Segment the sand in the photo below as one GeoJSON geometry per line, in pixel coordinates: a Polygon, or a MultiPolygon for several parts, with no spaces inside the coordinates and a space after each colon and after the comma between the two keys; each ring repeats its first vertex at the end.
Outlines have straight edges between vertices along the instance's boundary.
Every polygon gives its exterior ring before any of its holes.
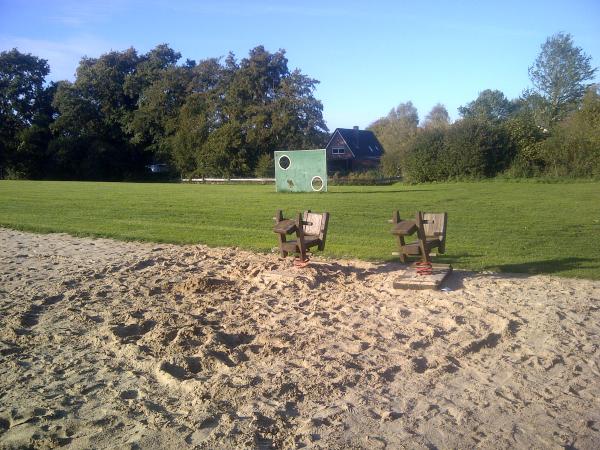
{"type": "Polygon", "coordinates": [[[541,276],[528,277],[454,271],[442,291],[396,291],[390,286],[399,265],[318,259],[306,269],[294,269],[290,260],[233,249],[117,242],[105,239],[76,238],[63,234],[37,235],[0,228],[0,447],[145,448],[423,448],[599,448],[600,440],[600,282],[541,276]]]}

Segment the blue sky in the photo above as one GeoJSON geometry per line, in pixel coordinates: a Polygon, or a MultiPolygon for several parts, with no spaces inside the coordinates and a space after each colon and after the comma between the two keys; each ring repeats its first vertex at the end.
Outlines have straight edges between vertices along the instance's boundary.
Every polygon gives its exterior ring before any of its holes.
{"type": "Polygon", "coordinates": [[[484,89],[500,89],[509,98],[516,98],[530,83],[527,71],[547,37],[559,31],[571,33],[576,44],[592,57],[593,66],[600,66],[600,1],[459,1],[312,1],[255,1],[225,0],[214,1],[162,0],[0,0],[0,50],[17,49],[47,59],[51,67],[51,80],[72,79],[81,56],[95,57],[110,50],[123,50],[133,45],[141,54],[161,43],[167,43],[185,58],[199,60],[210,57],[226,56],[230,50],[240,59],[254,46],[263,45],[270,51],[286,49],[290,69],[299,68],[307,75],[320,81],[316,95],[324,104],[324,116],[330,129],[359,125],[362,129],[401,102],[412,101],[418,109],[421,120],[438,101],[445,105],[453,118],[458,117],[457,108],[474,99],[484,89]]]}

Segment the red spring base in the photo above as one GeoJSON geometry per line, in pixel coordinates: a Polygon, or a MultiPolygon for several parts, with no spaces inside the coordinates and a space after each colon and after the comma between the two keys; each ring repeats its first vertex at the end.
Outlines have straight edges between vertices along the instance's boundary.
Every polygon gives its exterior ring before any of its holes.
{"type": "Polygon", "coordinates": [[[293,263],[295,267],[303,268],[309,265],[310,260],[311,259],[307,258],[304,260],[301,259],[297,257],[297,258],[294,259],[293,263]]]}
{"type": "Polygon", "coordinates": [[[431,262],[426,262],[418,261],[420,262],[416,262],[416,270],[418,275],[431,275],[432,273],[432,266],[431,262]]]}

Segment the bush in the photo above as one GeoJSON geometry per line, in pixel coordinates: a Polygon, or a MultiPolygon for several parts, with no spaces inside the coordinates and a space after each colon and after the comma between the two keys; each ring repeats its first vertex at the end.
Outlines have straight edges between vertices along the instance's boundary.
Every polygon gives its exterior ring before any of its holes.
{"type": "Polygon", "coordinates": [[[516,151],[504,129],[499,125],[472,119],[464,119],[455,124],[446,132],[444,150],[438,154],[439,179],[481,178],[494,176],[508,167],[514,158],[516,151]]]}
{"type": "Polygon", "coordinates": [[[4,179],[9,180],[21,180],[26,179],[26,174],[22,171],[20,171],[11,167],[9,167],[4,170],[2,170],[4,178],[4,179]]]}
{"type": "Polygon", "coordinates": [[[420,131],[409,147],[405,161],[404,171],[406,181],[411,182],[425,182],[434,181],[440,179],[439,168],[439,154],[444,152],[445,148],[444,138],[446,133],[443,129],[435,128],[427,128],[420,131]]]}
{"type": "Polygon", "coordinates": [[[548,137],[547,131],[537,125],[533,114],[525,110],[512,117],[503,124],[503,126],[516,152],[515,158],[510,166],[503,174],[506,177],[518,177],[516,178],[539,176],[543,171],[545,163],[541,155],[542,141],[548,137]]]}
{"type": "Polygon", "coordinates": [[[336,172],[328,180],[329,184],[334,185],[389,185],[394,183],[400,181],[400,177],[394,177],[388,178],[384,177],[383,173],[377,170],[368,170],[370,171],[358,172],[350,172],[349,174],[342,176],[336,172]]]}
{"type": "Polygon", "coordinates": [[[504,172],[501,175],[502,178],[528,178],[541,176],[542,172],[540,165],[529,159],[518,154],[513,161],[510,167],[504,172]]]}
{"type": "Polygon", "coordinates": [[[545,164],[545,174],[553,176],[586,177],[600,176],[600,95],[593,89],[586,94],[581,107],[553,129],[550,137],[541,143],[539,153],[545,164]]]}
{"type": "Polygon", "coordinates": [[[428,128],[421,130],[409,147],[405,161],[405,177],[407,181],[414,182],[442,181],[452,179],[475,179],[493,176],[507,168],[514,158],[516,151],[515,146],[502,126],[473,119],[464,119],[445,129],[428,128]]]}
{"type": "Polygon", "coordinates": [[[274,178],[275,174],[274,160],[270,154],[262,154],[259,158],[256,166],[254,172],[255,176],[259,178],[274,178]]]}

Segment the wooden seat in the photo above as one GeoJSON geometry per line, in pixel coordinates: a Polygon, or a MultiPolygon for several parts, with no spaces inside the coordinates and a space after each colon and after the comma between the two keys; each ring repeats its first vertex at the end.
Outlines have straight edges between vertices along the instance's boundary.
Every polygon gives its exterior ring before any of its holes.
{"type": "Polygon", "coordinates": [[[298,214],[295,220],[288,219],[284,219],[282,211],[278,210],[274,218],[276,223],[273,229],[274,232],[278,234],[279,246],[282,257],[286,257],[289,253],[294,253],[299,254],[300,261],[304,262],[308,261],[307,254],[310,249],[315,247],[322,252],[325,247],[326,237],[329,218],[329,213],[314,213],[309,210],[298,214]],[[295,239],[287,240],[287,236],[295,233],[295,239]]]}
{"type": "Polygon", "coordinates": [[[401,262],[406,262],[408,256],[420,256],[423,262],[430,262],[431,251],[436,248],[439,253],[445,253],[445,248],[447,217],[447,213],[425,213],[418,211],[414,220],[401,220],[398,211],[395,211],[391,221],[394,225],[391,231],[396,237],[398,244],[399,250],[398,254],[400,258],[401,262]],[[416,233],[417,240],[409,243],[405,243],[405,237],[416,233]]]}
{"type": "MultiPolygon", "coordinates": [[[[298,240],[288,240],[290,241],[282,242],[282,246],[284,250],[290,253],[295,253],[298,248],[298,240]]],[[[306,236],[305,234],[304,240],[304,244],[307,249],[316,246],[320,244],[318,237],[314,236],[306,236]]]]}

